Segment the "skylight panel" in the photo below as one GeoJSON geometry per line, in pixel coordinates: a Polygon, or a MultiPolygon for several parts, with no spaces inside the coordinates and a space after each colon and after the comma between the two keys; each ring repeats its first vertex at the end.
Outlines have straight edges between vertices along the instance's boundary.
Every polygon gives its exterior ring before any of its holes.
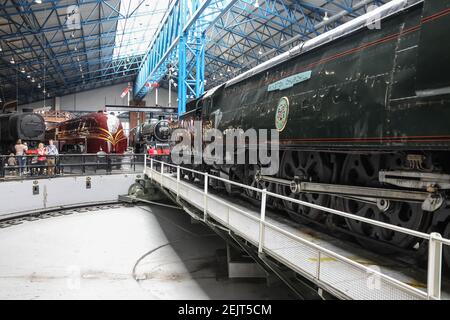
{"type": "Polygon", "coordinates": [[[120,9],[120,14],[127,18],[118,21],[115,39],[115,47],[113,53],[113,58],[120,58],[137,55],[145,53],[153,38],[161,21],[165,14],[171,0],[121,0],[120,9]]]}

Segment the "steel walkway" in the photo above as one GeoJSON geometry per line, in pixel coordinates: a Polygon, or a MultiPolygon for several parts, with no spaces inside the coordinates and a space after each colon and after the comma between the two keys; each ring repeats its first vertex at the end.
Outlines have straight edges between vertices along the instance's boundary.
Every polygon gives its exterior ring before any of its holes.
{"type": "Polygon", "coordinates": [[[439,234],[427,234],[360,217],[336,210],[311,204],[233,182],[200,172],[167,164],[150,158],[146,163],[144,171],[145,175],[154,182],[202,212],[204,222],[212,221],[249,242],[257,248],[259,255],[270,256],[326,291],[341,299],[388,299],[393,300],[403,299],[407,300],[418,299],[450,299],[450,295],[441,290],[442,245],[450,245],[450,240],[441,238],[439,234]],[[349,249],[339,245],[337,240],[331,237],[314,237],[308,228],[289,223],[289,221],[266,215],[266,199],[268,195],[322,210],[329,213],[351,218],[415,236],[429,241],[429,258],[427,280],[422,283],[409,273],[407,269],[391,262],[383,262],[383,258],[375,255],[370,260],[359,254],[357,248],[349,249]],[[214,179],[244,188],[248,188],[261,193],[261,211],[256,211],[246,206],[208,192],[209,184],[214,179]],[[204,189],[181,179],[181,170],[194,172],[204,177],[204,189]]]}

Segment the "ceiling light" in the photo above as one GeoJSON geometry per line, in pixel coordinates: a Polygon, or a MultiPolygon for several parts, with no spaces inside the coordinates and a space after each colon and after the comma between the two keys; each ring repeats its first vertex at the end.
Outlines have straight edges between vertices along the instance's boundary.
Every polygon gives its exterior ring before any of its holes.
{"type": "Polygon", "coordinates": [[[257,9],[259,6],[259,0],[256,0],[254,5],[257,9]]]}
{"type": "Polygon", "coordinates": [[[38,83],[37,88],[41,88],[41,85],[42,84],[38,83]]]}
{"type": "Polygon", "coordinates": [[[258,54],[261,55],[263,54],[262,50],[260,49],[259,48],[258,54]]]}
{"type": "Polygon", "coordinates": [[[15,64],[15,61],[13,57],[12,57],[10,61],[11,64],[15,64]]]}
{"type": "Polygon", "coordinates": [[[21,73],[25,73],[25,69],[22,67],[21,69],[21,73]]]}
{"type": "Polygon", "coordinates": [[[328,14],[326,11],[325,14],[323,18],[323,21],[328,21],[329,19],[328,14]]]}
{"type": "Polygon", "coordinates": [[[29,75],[26,76],[28,79],[32,77],[29,75]]]}
{"type": "Polygon", "coordinates": [[[35,81],[34,77],[33,79],[32,77],[31,82],[34,83],[35,81]]]}
{"type": "Polygon", "coordinates": [[[50,97],[50,93],[47,93],[47,97],[50,97]]]}
{"type": "Polygon", "coordinates": [[[42,4],[42,0],[35,0],[35,3],[40,4],[42,4]]]}
{"type": "Polygon", "coordinates": [[[46,92],[45,88],[42,92],[45,94],[46,92]]]}

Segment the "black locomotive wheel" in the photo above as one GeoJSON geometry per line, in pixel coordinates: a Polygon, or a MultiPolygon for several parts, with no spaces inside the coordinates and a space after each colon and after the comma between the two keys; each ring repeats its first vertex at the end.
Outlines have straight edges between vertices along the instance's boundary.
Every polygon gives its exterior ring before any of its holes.
{"type": "Polygon", "coordinates": [[[181,170],[181,174],[180,174],[182,179],[185,179],[191,182],[194,182],[195,180],[195,176],[193,172],[186,170],[181,170]]]}
{"type": "MultiPolygon", "coordinates": [[[[420,231],[425,220],[425,216],[419,204],[403,202],[392,202],[386,211],[380,210],[377,206],[373,204],[351,199],[341,199],[342,208],[345,212],[406,228],[420,231]]],[[[344,162],[341,177],[341,183],[353,186],[381,187],[379,180],[379,171],[384,168],[394,170],[396,166],[400,163],[398,157],[390,155],[349,155],[344,162]]],[[[346,219],[347,224],[350,229],[355,232],[368,237],[390,243],[401,248],[408,248],[413,246],[418,241],[415,237],[357,221],[353,219],[346,219]]],[[[362,240],[360,242],[365,245],[380,251],[386,251],[382,243],[378,245],[369,244],[362,240]]]]}
{"type": "MultiPolygon", "coordinates": [[[[450,246],[444,244],[443,247],[443,258],[448,270],[450,270],[450,246]]],[[[445,229],[443,233],[443,237],[447,239],[450,239],[450,221],[447,221],[447,224],[445,229]]]]}
{"type": "MultiPolygon", "coordinates": [[[[297,176],[302,180],[317,182],[328,183],[331,181],[332,171],[328,161],[326,161],[326,156],[316,152],[285,151],[283,155],[280,166],[281,177],[290,180],[297,176]]],[[[287,209],[288,213],[294,220],[301,221],[298,216],[305,216],[311,219],[319,221],[323,219],[325,215],[322,211],[283,200],[283,206],[287,209]]],[[[279,190],[280,194],[303,201],[314,204],[325,206],[329,205],[330,200],[330,196],[325,194],[299,193],[293,193],[289,186],[279,186],[279,190]]]]}
{"type": "MultiPolygon", "coordinates": [[[[247,175],[245,180],[245,184],[255,188],[261,189],[261,190],[265,189],[270,192],[276,192],[276,185],[265,181],[256,181],[255,176],[257,172],[258,168],[257,166],[251,165],[248,171],[248,175],[247,175]]],[[[261,198],[261,192],[253,191],[255,190],[245,189],[244,193],[249,199],[251,203],[255,205],[259,205],[261,198]]],[[[275,199],[268,196],[266,200],[267,205],[272,206],[275,199]]]]}

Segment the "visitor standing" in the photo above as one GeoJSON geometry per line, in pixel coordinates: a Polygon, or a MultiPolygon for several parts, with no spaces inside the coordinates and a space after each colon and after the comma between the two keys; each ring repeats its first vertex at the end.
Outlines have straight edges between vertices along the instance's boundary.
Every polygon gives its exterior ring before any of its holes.
{"type": "Polygon", "coordinates": [[[59,153],[57,148],[54,144],[54,142],[51,138],[49,141],[49,145],[46,148],[47,155],[48,175],[54,175],[55,173],[55,167],[56,159],[59,153]]]}
{"type": "Polygon", "coordinates": [[[23,174],[24,166],[25,166],[27,146],[24,144],[23,144],[21,139],[19,139],[16,141],[15,148],[15,153],[19,167],[19,174],[21,175],[23,174]]]}

